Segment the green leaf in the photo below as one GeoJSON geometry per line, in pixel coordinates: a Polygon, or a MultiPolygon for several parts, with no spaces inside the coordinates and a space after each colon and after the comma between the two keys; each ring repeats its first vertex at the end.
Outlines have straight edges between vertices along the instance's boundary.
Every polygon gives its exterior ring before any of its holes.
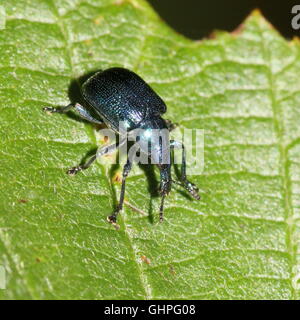
{"type": "Polygon", "coordinates": [[[1,299],[89,299],[298,299],[300,283],[299,245],[300,219],[300,81],[300,48],[298,39],[288,43],[255,11],[238,31],[232,34],[218,32],[214,39],[193,42],[177,34],[164,24],[144,1],[140,0],[11,0],[5,2],[0,11],[0,119],[1,123],[0,160],[0,263],[6,272],[6,290],[0,290],[1,299]],[[86,154],[102,143],[93,126],[66,115],[47,115],[40,110],[46,105],[65,105],[69,103],[68,91],[72,81],[94,70],[107,68],[113,66],[127,67],[138,73],[158,92],[168,105],[167,118],[179,123],[182,128],[205,129],[205,166],[203,175],[190,177],[203,190],[201,202],[190,200],[175,186],[166,201],[165,222],[158,224],[159,197],[151,196],[159,174],[149,171],[143,172],[138,166],[129,177],[125,208],[119,220],[119,231],[106,222],[106,216],[113,211],[120,189],[113,176],[121,172],[108,162],[98,164],[75,177],[66,176],[66,169],[79,163],[86,154]]]}

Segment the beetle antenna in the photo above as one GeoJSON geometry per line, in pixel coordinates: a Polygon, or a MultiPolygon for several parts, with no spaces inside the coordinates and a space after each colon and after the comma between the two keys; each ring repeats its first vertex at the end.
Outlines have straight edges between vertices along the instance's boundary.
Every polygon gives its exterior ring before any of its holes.
{"type": "Polygon", "coordinates": [[[160,222],[163,222],[164,219],[163,216],[164,205],[165,195],[162,195],[160,209],[160,222]]]}

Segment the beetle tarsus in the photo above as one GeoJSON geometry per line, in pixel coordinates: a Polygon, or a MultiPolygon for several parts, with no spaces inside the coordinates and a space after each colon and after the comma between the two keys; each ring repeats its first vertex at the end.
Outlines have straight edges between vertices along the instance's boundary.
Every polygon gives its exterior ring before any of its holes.
{"type": "Polygon", "coordinates": [[[163,212],[160,212],[159,222],[162,223],[164,220],[163,212]]]}
{"type": "Polygon", "coordinates": [[[198,200],[202,199],[201,198],[198,192],[199,192],[199,190],[197,186],[192,183],[188,181],[186,181],[185,186],[185,187],[189,192],[194,199],[198,200]]]}
{"type": "Polygon", "coordinates": [[[201,199],[201,196],[199,194],[199,190],[197,186],[191,182],[187,180],[183,181],[183,183],[175,180],[172,180],[172,183],[174,183],[186,189],[189,193],[194,199],[199,200],[201,199]]]}
{"type": "Polygon", "coordinates": [[[116,223],[116,215],[112,215],[107,217],[107,221],[113,225],[116,230],[119,230],[120,229],[120,225],[116,223]]]}
{"type": "Polygon", "coordinates": [[[58,112],[57,109],[58,108],[52,107],[45,107],[44,106],[43,111],[49,113],[53,113],[58,112]]]}
{"type": "Polygon", "coordinates": [[[77,174],[78,172],[82,170],[82,167],[80,166],[76,167],[74,167],[68,170],[67,173],[67,174],[72,176],[77,174]]]}
{"type": "Polygon", "coordinates": [[[69,105],[62,107],[57,107],[59,108],[53,107],[49,107],[51,106],[45,107],[43,109],[43,111],[50,113],[65,113],[72,109],[74,106],[71,102],[69,105]]]}
{"type": "Polygon", "coordinates": [[[117,216],[116,214],[112,214],[112,215],[107,217],[107,221],[112,224],[116,224],[117,216]]]}

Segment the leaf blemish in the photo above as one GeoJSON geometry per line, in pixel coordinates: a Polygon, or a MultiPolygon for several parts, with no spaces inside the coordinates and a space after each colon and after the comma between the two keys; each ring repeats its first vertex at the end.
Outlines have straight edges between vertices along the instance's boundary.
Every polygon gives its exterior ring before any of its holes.
{"type": "Polygon", "coordinates": [[[97,17],[93,20],[94,24],[99,25],[100,25],[103,20],[104,20],[103,15],[102,17],[101,15],[97,17]]]}
{"type": "Polygon", "coordinates": [[[23,204],[28,202],[28,200],[26,199],[19,199],[18,201],[19,203],[23,203],[23,204]]]}
{"type": "Polygon", "coordinates": [[[175,275],[176,273],[175,269],[174,269],[173,265],[170,265],[169,270],[170,274],[175,275]]]}
{"type": "Polygon", "coordinates": [[[122,176],[121,171],[117,171],[112,180],[114,183],[121,183],[122,181],[122,176]]]}
{"type": "Polygon", "coordinates": [[[87,39],[83,41],[85,42],[84,43],[89,46],[92,44],[92,40],[88,39],[87,39]]]}
{"type": "Polygon", "coordinates": [[[141,258],[141,260],[145,263],[149,265],[151,264],[151,260],[144,255],[142,255],[141,258]]]}

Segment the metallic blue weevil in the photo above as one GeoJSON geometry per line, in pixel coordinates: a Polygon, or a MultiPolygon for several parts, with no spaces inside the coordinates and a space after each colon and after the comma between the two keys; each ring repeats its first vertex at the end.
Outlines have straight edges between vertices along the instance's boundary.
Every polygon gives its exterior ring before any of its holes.
{"type": "MultiPolygon", "coordinates": [[[[158,136],[153,133],[164,130],[168,132],[172,130],[175,126],[168,120],[166,120],[161,117],[166,111],[166,105],[163,101],[152,89],[145,81],[132,71],[122,68],[112,68],[96,73],[85,81],[81,87],[82,95],[87,105],[86,107],[76,103],[60,108],[46,107],[42,110],[54,113],[64,113],[73,108],[81,117],[90,122],[100,124],[104,123],[112,130],[119,135],[119,142],[99,148],[96,153],[85,164],[69,169],[68,174],[75,174],[82,170],[86,169],[100,156],[111,153],[125,143],[130,135],[137,129],[145,130],[146,134],[139,135],[136,146],[140,147],[136,151],[142,153],[147,157],[154,158],[154,162],[158,167],[160,171],[160,185],[159,189],[161,197],[160,212],[160,221],[163,221],[164,198],[170,192],[172,183],[175,183],[185,188],[193,198],[199,200],[198,188],[194,184],[187,180],[186,173],[186,158],[184,145],[177,141],[168,139],[167,143],[163,143],[162,136],[158,136]],[[171,178],[171,162],[164,159],[170,159],[170,151],[175,148],[182,148],[182,160],[180,181],[176,181],[171,178]],[[95,116],[90,113],[88,107],[93,109],[95,116]]],[[[108,218],[109,222],[115,224],[119,213],[122,209],[124,200],[126,178],[130,171],[135,158],[128,155],[123,170],[121,191],[118,205],[115,211],[108,218]]]]}

